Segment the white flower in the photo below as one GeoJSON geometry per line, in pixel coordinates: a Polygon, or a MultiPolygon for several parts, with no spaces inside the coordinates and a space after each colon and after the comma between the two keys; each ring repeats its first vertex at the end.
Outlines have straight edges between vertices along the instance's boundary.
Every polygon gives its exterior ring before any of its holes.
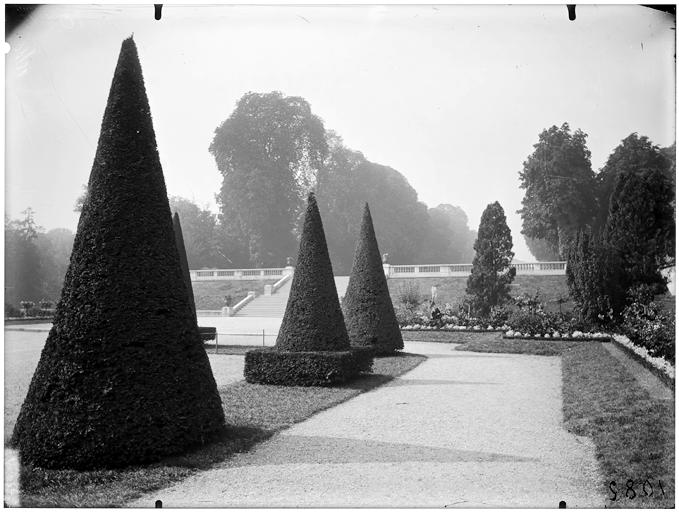
{"type": "Polygon", "coordinates": [[[514,335],[514,331],[513,330],[509,330],[505,332],[505,336],[510,337],[512,337],[514,335]]]}

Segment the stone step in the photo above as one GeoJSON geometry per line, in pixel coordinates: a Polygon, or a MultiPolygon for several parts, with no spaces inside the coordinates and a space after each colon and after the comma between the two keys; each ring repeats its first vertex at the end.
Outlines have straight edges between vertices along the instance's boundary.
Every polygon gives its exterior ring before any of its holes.
{"type": "MultiPolygon", "coordinates": [[[[244,317],[257,317],[282,318],[285,312],[291,287],[292,280],[289,280],[278,290],[270,296],[261,295],[257,297],[239,311],[233,316],[244,317]]],[[[344,295],[348,282],[348,276],[335,276],[335,282],[338,294],[340,298],[344,295]]]]}

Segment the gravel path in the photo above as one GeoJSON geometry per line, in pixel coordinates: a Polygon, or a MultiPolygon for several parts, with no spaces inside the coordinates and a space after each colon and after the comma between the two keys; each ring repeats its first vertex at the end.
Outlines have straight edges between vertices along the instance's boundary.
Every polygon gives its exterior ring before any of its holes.
{"type": "Polygon", "coordinates": [[[164,507],[524,507],[556,508],[561,499],[570,507],[602,507],[605,499],[597,485],[598,477],[592,442],[567,433],[562,426],[561,361],[556,357],[454,352],[455,344],[406,343],[406,351],[427,354],[430,359],[390,384],[359,396],[288,429],[247,453],[239,454],[214,469],[202,472],[172,487],[148,495],[128,505],[136,507],[152,507],[156,499],[162,499],[164,507]]]}

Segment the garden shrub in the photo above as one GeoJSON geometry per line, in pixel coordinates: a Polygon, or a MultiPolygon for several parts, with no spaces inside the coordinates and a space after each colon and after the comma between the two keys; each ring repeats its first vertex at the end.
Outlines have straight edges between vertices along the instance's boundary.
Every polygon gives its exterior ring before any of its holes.
{"type": "Polygon", "coordinates": [[[48,468],[86,469],[150,463],[209,441],[226,426],[220,397],[189,306],[172,227],[172,219],[136,46],[130,37],[122,45],[101,127],[100,136],[69,265],[54,320],[14,428],[9,445],[19,449],[23,463],[48,468]]]}
{"type": "Polygon", "coordinates": [[[216,327],[205,327],[199,326],[198,329],[200,336],[202,342],[213,340],[216,338],[216,327]]]}
{"type": "Polygon", "coordinates": [[[10,317],[14,318],[23,316],[22,315],[22,311],[18,308],[11,304],[7,303],[5,303],[5,318],[9,318],[10,317]]]}
{"type": "Polygon", "coordinates": [[[491,309],[490,314],[486,323],[495,326],[501,326],[507,323],[511,313],[511,310],[506,306],[496,306],[491,309]]]}
{"type": "Polygon", "coordinates": [[[247,352],[245,358],[245,378],[247,382],[274,385],[315,386],[327,386],[338,385],[354,379],[362,372],[371,372],[373,361],[373,350],[368,347],[356,347],[346,351],[301,351],[297,352],[276,350],[275,347],[252,350],[247,352]]]}
{"type": "Polygon", "coordinates": [[[423,302],[423,297],[418,285],[415,280],[407,279],[397,287],[396,294],[399,304],[405,307],[413,310],[419,307],[423,302]]]}
{"type": "Polygon", "coordinates": [[[344,316],[351,345],[374,347],[376,355],[384,355],[392,353],[403,348],[403,341],[391,299],[376,239],[369,207],[366,203],[350,276],[343,303],[344,316]]]}
{"type": "Polygon", "coordinates": [[[653,357],[663,357],[673,364],[675,363],[675,318],[662,311],[661,306],[652,300],[653,296],[652,287],[645,285],[640,285],[633,288],[628,294],[629,302],[623,312],[622,331],[634,344],[645,347],[653,357]]]}

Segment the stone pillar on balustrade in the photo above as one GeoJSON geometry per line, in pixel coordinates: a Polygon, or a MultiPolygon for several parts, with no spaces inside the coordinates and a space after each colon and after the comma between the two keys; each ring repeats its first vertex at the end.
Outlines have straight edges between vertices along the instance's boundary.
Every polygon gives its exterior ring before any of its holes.
{"type": "Polygon", "coordinates": [[[384,253],[382,256],[382,260],[384,272],[387,279],[390,277],[391,271],[391,266],[388,262],[388,253],[384,253]]]}
{"type": "Polygon", "coordinates": [[[294,273],[293,258],[291,257],[287,257],[286,260],[286,266],[283,271],[283,275],[291,275],[294,273]]]}

